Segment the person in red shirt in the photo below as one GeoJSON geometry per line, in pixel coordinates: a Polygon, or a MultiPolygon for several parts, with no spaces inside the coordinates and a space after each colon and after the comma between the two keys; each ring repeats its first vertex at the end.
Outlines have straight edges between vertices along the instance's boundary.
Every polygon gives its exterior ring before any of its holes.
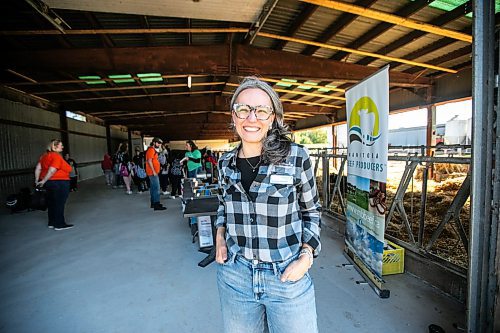
{"type": "Polygon", "coordinates": [[[152,141],[146,152],[145,158],[146,162],[146,173],[149,178],[150,182],[150,187],[151,207],[155,210],[167,210],[160,202],[160,185],[159,180],[160,164],[158,158],[158,153],[157,151],[163,142],[160,138],[155,137],[152,141]]]}
{"type": "Polygon", "coordinates": [[[57,230],[64,230],[72,228],[74,226],[65,222],[64,212],[65,204],[69,194],[70,182],[70,173],[72,168],[64,159],[61,154],[64,147],[60,140],[54,139],[47,145],[47,150],[40,158],[35,170],[35,182],[37,187],[42,186],[46,189],[47,193],[48,223],[48,227],[57,230]]]}

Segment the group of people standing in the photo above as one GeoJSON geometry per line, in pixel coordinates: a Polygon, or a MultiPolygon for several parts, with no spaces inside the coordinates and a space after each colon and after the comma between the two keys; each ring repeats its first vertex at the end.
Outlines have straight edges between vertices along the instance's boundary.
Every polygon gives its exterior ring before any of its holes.
{"type": "Polygon", "coordinates": [[[126,187],[126,194],[132,194],[132,183],[136,184],[138,193],[146,191],[149,187],[145,170],[145,166],[144,153],[138,148],[136,148],[134,157],[130,158],[128,151],[128,143],[124,142],[125,143],[120,143],[116,153],[112,156],[106,153],[101,163],[101,167],[105,176],[106,184],[115,188],[126,187]]]}
{"type": "Polygon", "coordinates": [[[120,144],[114,155],[105,154],[101,164],[106,180],[106,184],[115,188],[126,187],[126,194],[132,194],[132,182],[137,186],[137,193],[141,193],[149,188],[151,199],[151,207],[155,210],[163,210],[167,209],[160,202],[160,194],[175,198],[181,195],[181,180],[186,177],[195,178],[200,172],[205,171],[211,175],[217,163],[210,150],[206,150],[203,155],[194,142],[190,140],[186,142],[186,153],[176,151],[172,152],[165,146],[160,138],[154,137],[145,153],[136,146],[134,158],[130,158],[128,152],[128,146],[126,142],[120,144]],[[171,192],[167,191],[170,184],[171,192]]]}

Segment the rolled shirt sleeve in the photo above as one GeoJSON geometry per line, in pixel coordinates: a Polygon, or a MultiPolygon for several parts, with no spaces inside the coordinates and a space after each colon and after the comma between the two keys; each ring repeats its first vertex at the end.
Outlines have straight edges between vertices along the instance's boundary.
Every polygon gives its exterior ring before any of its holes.
{"type": "Polygon", "coordinates": [[[304,154],[303,158],[301,176],[300,174],[301,182],[300,190],[298,193],[299,204],[302,217],[303,229],[302,238],[302,242],[310,245],[313,249],[313,255],[317,257],[321,249],[320,237],[321,223],[320,215],[321,207],[319,203],[319,199],[314,175],[314,171],[309,154],[306,148],[302,148],[304,154]]]}
{"type": "Polygon", "coordinates": [[[218,183],[219,187],[218,194],[219,206],[217,212],[217,216],[215,224],[216,230],[220,227],[224,227],[226,226],[226,222],[225,207],[223,199],[222,179],[222,161],[219,161],[218,174],[218,183]]]}

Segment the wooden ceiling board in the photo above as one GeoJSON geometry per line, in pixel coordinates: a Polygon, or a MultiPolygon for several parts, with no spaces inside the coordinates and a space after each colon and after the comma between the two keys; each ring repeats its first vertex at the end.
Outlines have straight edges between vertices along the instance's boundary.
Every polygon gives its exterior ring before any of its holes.
{"type": "Polygon", "coordinates": [[[257,20],[266,1],[264,0],[233,0],[229,1],[223,0],[197,1],[167,0],[122,0],[118,1],[112,0],[43,0],[51,9],[69,9],[73,10],[112,13],[174,17],[193,18],[235,22],[244,22],[251,23],[257,20]]]}

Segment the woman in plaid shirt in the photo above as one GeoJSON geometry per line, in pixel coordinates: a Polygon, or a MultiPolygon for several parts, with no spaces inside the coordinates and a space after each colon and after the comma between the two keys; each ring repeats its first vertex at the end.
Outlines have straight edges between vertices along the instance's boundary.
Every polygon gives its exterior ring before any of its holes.
{"type": "Polygon", "coordinates": [[[232,115],[232,124],[241,140],[241,146],[223,155],[219,161],[220,202],[217,219],[216,260],[219,264],[217,276],[225,332],[264,332],[266,320],[270,332],[317,332],[317,326],[314,287],[308,271],[320,250],[320,208],[311,160],[305,148],[292,142],[291,135],[283,121],[283,108],[278,95],[268,84],[254,77],[247,77],[236,90],[231,101],[232,115]]]}

